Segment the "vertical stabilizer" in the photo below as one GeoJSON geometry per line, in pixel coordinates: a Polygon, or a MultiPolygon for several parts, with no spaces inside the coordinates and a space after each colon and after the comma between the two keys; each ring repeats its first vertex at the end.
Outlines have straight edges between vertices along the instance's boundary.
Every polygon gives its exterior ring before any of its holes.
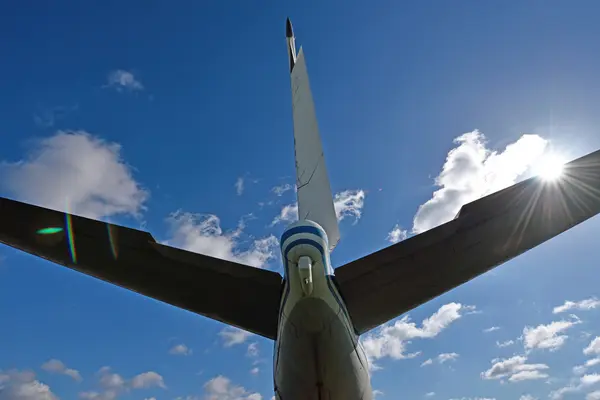
{"type": "Polygon", "coordinates": [[[290,57],[295,153],[299,220],[309,219],[321,225],[327,234],[331,251],[340,240],[340,234],[324,157],[306,65],[302,47],[296,56],[291,25],[288,20],[286,28],[288,47],[288,53],[290,57]]]}

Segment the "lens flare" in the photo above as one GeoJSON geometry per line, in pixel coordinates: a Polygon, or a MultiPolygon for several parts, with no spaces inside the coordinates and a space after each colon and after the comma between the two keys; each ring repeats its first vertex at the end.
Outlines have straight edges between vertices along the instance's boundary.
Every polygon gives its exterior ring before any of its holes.
{"type": "Polygon", "coordinates": [[[35,233],[42,235],[49,235],[58,233],[63,231],[63,228],[59,227],[47,227],[45,228],[40,229],[35,233]]]}
{"type": "Polygon", "coordinates": [[[72,223],[72,218],[70,214],[66,213],[65,216],[66,219],[67,233],[68,240],[70,253],[73,264],[77,264],[77,254],[76,250],[74,233],[72,223]]]}
{"type": "Polygon", "coordinates": [[[563,158],[557,155],[547,155],[540,160],[535,167],[535,174],[539,176],[543,179],[547,181],[555,181],[561,178],[563,173],[565,161],[563,158]]]}

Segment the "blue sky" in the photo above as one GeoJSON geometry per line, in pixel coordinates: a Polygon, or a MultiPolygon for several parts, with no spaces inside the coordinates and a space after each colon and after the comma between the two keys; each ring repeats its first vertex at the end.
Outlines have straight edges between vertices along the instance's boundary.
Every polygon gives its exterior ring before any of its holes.
{"type": "MultiPolygon", "coordinates": [[[[61,1],[48,5],[3,4],[0,12],[2,69],[0,100],[0,195],[63,209],[147,230],[162,242],[279,271],[276,242],[293,212],[294,190],[281,191],[294,182],[292,123],[284,29],[285,17],[291,16],[298,42],[305,50],[330,177],[340,213],[342,239],[331,258],[335,267],[391,244],[390,231],[397,240],[446,221],[461,205],[532,174],[546,154],[555,153],[569,160],[600,148],[598,132],[600,91],[597,14],[600,6],[592,1],[464,2],[266,2],[260,7],[223,2],[193,3],[104,2],[100,6],[61,1]],[[458,190],[458,201],[430,202],[435,190],[458,190]],[[456,168],[459,156],[469,160],[470,169],[456,168]]],[[[2,246],[0,256],[0,400],[63,399],[270,399],[272,395],[272,342],[112,286],[2,246]]],[[[600,331],[597,274],[599,218],[595,218],[506,264],[418,308],[365,337],[374,366],[372,381],[381,398],[488,399],[600,398],[600,369],[594,360],[600,356],[600,331]]]]}

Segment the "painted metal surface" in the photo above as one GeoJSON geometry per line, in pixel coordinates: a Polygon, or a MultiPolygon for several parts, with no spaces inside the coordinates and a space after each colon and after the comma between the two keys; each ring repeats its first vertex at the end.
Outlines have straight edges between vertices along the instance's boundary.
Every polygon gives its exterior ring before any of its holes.
{"type": "MultiPolygon", "coordinates": [[[[329,241],[330,250],[334,248],[340,239],[340,235],[337,218],[334,206],[332,193],[325,162],[312,94],[310,87],[303,49],[301,47],[291,73],[292,97],[296,175],[299,220],[309,219],[316,222],[326,230],[329,241]]],[[[290,39],[288,38],[288,51],[290,51],[290,39]]]]}

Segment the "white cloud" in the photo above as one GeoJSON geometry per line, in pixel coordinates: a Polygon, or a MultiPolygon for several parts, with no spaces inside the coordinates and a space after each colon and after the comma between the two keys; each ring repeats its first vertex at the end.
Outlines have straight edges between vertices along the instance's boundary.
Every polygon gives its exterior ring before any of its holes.
{"type": "Polygon", "coordinates": [[[533,396],[529,394],[525,394],[520,396],[519,400],[538,400],[538,398],[533,396]]]}
{"type": "Polygon", "coordinates": [[[463,397],[461,398],[453,398],[449,400],[496,400],[496,398],[482,397],[463,397]]]}
{"type": "Polygon", "coordinates": [[[585,348],[583,352],[585,355],[600,354],[600,336],[598,336],[590,342],[589,346],[585,348]]]}
{"type": "MultiPolygon", "coordinates": [[[[334,207],[336,214],[337,220],[340,221],[347,217],[353,217],[355,223],[359,220],[362,214],[362,209],[364,206],[364,202],[366,195],[363,190],[347,190],[334,194],[334,207]]],[[[285,222],[292,222],[298,220],[298,207],[297,203],[294,203],[283,206],[278,216],[277,214],[273,220],[270,226],[285,222]]]]}
{"type": "Polygon", "coordinates": [[[131,381],[131,386],[135,389],[155,387],[166,388],[163,377],[159,374],[153,371],[149,371],[140,374],[134,377],[131,381]]]}
{"type": "Polygon", "coordinates": [[[573,373],[576,375],[580,375],[584,374],[587,370],[589,368],[597,365],[600,364],[600,358],[595,358],[588,360],[582,365],[580,365],[573,367],[573,373]]]}
{"type": "Polygon", "coordinates": [[[296,202],[292,204],[284,205],[280,212],[273,220],[270,226],[273,226],[279,223],[287,222],[290,223],[294,221],[298,220],[298,206],[296,202]]]}
{"type": "Polygon", "coordinates": [[[114,391],[106,391],[102,393],[101,393],[94,391],[87,391],[85,392],[80,392],[79,394],[79,398],[85,400],[112,400],[116,398],[118,394],[114,391]]]}
{"type": "Polygon", "coordinates": [[[496,343],[497,347],[502,348],[510,346],[514,344],[514,341],[512,340],[508,340],[503,342],[496,341],[496,343]]]}
{"type": "Polygon", "coordinates": [[[242,177],[238,177],[234,185],[236,192],[237,195],[240,196],[243,194],[244,188],[244,178],[242,177]]]}
{"type": "Polygon", "coordinates": [[[99,378],[99,385],[102,390],[101,392],[95,391],[88,391],[79,393],[80,398],[88,400],[114,400],[122,394],[126,393],[131,390],[142,389],[157,387],[167,389],[163,377],[154,371],[150,371],[139,374],[128,380],[124,378],[119,374],[112,372],[110,367],[102,367],[97,374],[99,378]]]}
{"type": "Polygon", "coordinates": [[[204,215],[176,211],[167,220],[171,227],[171,238],[166,242],[171,245],[194,252],[261,268],[276,255],[274,251],[278,248],[278,240],[272,235],[260,239],[254,240],[246,250],[240,250],[240,239],[244,226],[242,221],[235,231],[224,233],[220,226],[220,219],[215,215],[210,214],[204,215]]]}
{"type": "Polygon", "coordinates": [[[487,328],[483,330],[484,333],[488,333],[499,330],[500,328],[501,327],[494,326],[493,327],[487,328]]]}
{"type": "Polygon", "coordinates": [[[30,371],[25,371],[11,370],[6,372],[0,371],[0,400],[56,400],[60,399],[50,390],[49,386],[35,379],[35,374],[30,371]]]}
{"type": "Polygon", "coordinates": [[[600,400],[600,390],[592,392],[591,392],[586,395],[586,400],[600,400]]]}
{"type": "Polygon", "coordinates": [[[521,371],[516,373],[509,378],[510,383],[511,382],[515,382],[527,380],[532,380],[543,379],[548,378],[548,374],[545,373],[538,370],[533,370],[529,371],[525,370],[527,371],[521,371]]]}
{"type": "Polygon", "coordinates": [[[221,338],[222,338],[224,347],[232,347],[232,346],[244,343],[249,337],[253,335],[252,333],[243,330],[235,327],[226,327],[218,333],[221,338]]]}
{"type": "Polygon", "coordinates": [[[56,359],[51,359],[42,365],[41,368],[49,372],[54,373],[63,374],[68,376],[77,381],[83,380],[80,374],[76,369],[67,368],[65,364],[61,361],[56,359]]]}
{"type": "MultiPolygon", "coordinates": [[[[448,361],[452,361],[456,360],[459,356],[459,354],[455,353],[442,353],[435,357],[436,361],[440,364],[442,364],[448,361]]],[[[429,358],[421,364],[421,368],[422,367],[434,364],[433,363],[433,359],[429,358]]]]}
{"type": "Polygon", "coordinates": [[[429,392],[424,395],[427,397],[431,397],[435,396],[436,393],[434,392],[429,392]]]}
{"type": "Polygon", "coordinates": [[[174,355],[183,355],[187,356],[192,354],[192,350],[189,348],[184,344],[179,344],[174,346],[169,350],[169,354],[174,355]]]}
{"type": "Polygon", "coordinates": [[[437,359],[440,364],[442,364],[448,361],[452,361],[456,360],[459,356],[459,354],[455,353],[442,353],[437,356],[437,359]]]}
{"type": "Polygon", "coordinates": [[[400,226],[397,223],[392,230],[388,233],[387,240],[392,243],[397,243],[400,241],[404,240],[408,237],[408,233],[406,230],[402,230],[400,226]]]}
{"type": "Polygon", "coordinates": [[[527,357],[523,356],[515,356],[508,359],[498,360],[499,359],[492,360],[492,367],[488,370],[481,373],[481,377],[486,380],[507,378],[511,382],[515,382],[524,380],[539,379],[547,378],[549,376],[542,371],[550,368],[544,364],[526,364],[527,357]]]}
{"type": "Polygon", "coordinates": [[[273,187],[271,190],[274,193],[278,196],[281,196],[286,192],[292,189],[292,185],[286,183],[278,186],[273,187]]]}
{"type": "Polygon", "coordinates": [[[107,86],[114,88],[118,91],[125,89],[129,91],[140,91],[144,89],[144,87],[140,81],[135,77],[133,73],[123,70],[119,69],[110,72],[107,79],[108,81],[107,86]]]}
{"type": "Polygon", "coordinates": [[[579,320],[568,321],[562,320],[560,321],[554,321],[547,325],[540,325],[534,328],[528,326],[524,328],[523,332],[524,344],[526,349],[548,349],[552,351],[559,349],[565,342],[568,336],[560,333],[579,323],[579,320]]]}
{"type": "Polygon", "coordinates": [[[100,218],[120,214],[138,215],[143,209],[143,203],[148,199],[148,194],[133,178],[130,167],[122,160],[120,154],[121,148],[119,144],[106,142],[84,131],[69,132],[61,131],[54,136],[35,142],[34,148],[28,155],[27,159],[16,163],[6,163],[0,164],[1,185],[21,200],[61,211],[66,211],[93,218],[100,218]]]}
{"type": "Polygon", "coordinates": [[[553,400],[558,400],[562,399],[565,394],[574,393],[575,393],[581,390],[581,387],[579,386],[570,385],[556,390],[551,392],[550,391],[549,397],[553,400]]]}
{"type": "Polygon", "coordinates": [[[364,206],[365,194],[364,190],[347,190],[334,195],[334,207],[338,221],[342,220],[346,217],[354,217],[356,223],[360,219],[363,206],[364,206]]]}
{"type": "Polygon", "coordinates": [[[380,390],[376,389],[372,391],[373,397],[374,398],[378,397],[379,396],[383,396],[384,394],[384,392],[380,390]]]}
{"type": "Polygon", "coordinates": [[[582,376],[580,380],[582,385],[587,386],[595,385],[596,384],[600,382],[600,374],[590,374],[582,376]]]}
{"type": "Polygon", "coordinates": [[[259,353],[258,344],[257,342],[253,342],[248,345],[247,351],[246,355],[249,357],[258,357],[259,353]]]}
{"type": "Polygon", "coordinates": [[[411,339],[426,338],[431,338],[435,337],[452,323],[461,317],[462,313],[472,308],[456,303],[450,303],[443,306],[429,318],[423,320],[422,327],[418,327],[415,323],[410,321],[410,317],[407,315],[398,320],[385,325],[379,328],[373,333],[365,335],[362,340],[363,345],[372,370],[379,369],[373,361],[385,357],[389,357],[396,359],[415,358],[420,352],[406,354],[406,346],[411,339]]]}
{"type": "Polygon", "coordinates": [[[449,152],[441,173],[435,178],[435,183],[439,188],[428,201],[420,206],[413,220],[413,233],[420,233],[453,219],[463,205],[489,194],[514,184],[532,165],[544,152],[547,141],[539,136],[535,135],[523,135],[515,142],[508,145],[503,152],[492,151],[486,148],[485,136],[476,130],[457,137],[454,141],[458,146],[449,152]]]}
{"type": "Polygon", "coordinates": [[[262,396],[258,393],[250,393],[243,387],[232,384],[229,378],[220,375],[205,383],[204,388],[206,394],[204,398],[206,400],[262,400],[262,396]]]}
{"type": "Polygon", "coordinates": [[[116,373],[111,372],[109,367],[104,367],[99,370],[100,378],[100,384],[104,389],[118,391],[116,390],[121,390],[125,389],[126,385],[126,380],[120,375],[116,373]]]}
{"type": "Polygon", "coordinates": [[[572,381],[570,385],[551,392],[549,396],[552,400],[558,400],[562,399],[565,394],[577,393],[589,388],[591,386],[600,383],[600,374],[591,374],[582,376],[579,380],[579,384],[576,385],[575,382],[572,381]]]}
{"type": "Polygon", "coordinates": [[[555,314],[564,312],[572,310],[578,310],[582,311],[591,310],[600,307],[600,300],[594,297],[587,299],[579,301],[580,302],[567,301],[561,306],[554,307],[553,312],[555,314]]]}
{"type": "Polygon", "coordinates": [[[254,375],[258,375],[260,371],[259,367],[253,367],[250,371],[251,374],[254,375]]]}

